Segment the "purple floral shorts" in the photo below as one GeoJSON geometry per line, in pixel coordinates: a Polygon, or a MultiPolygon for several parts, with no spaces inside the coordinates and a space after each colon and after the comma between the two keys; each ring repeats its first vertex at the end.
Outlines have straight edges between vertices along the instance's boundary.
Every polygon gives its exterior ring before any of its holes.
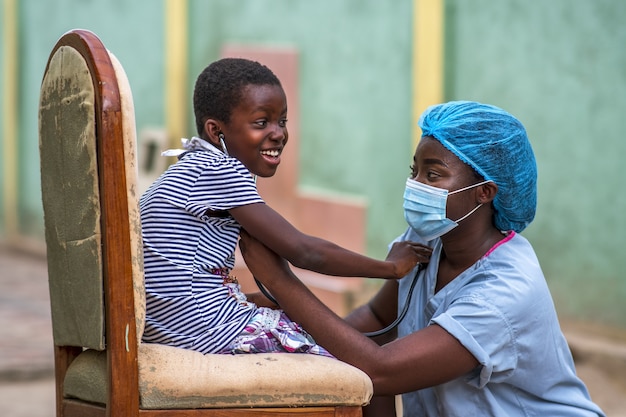
{"type": "Polygon", "coordinates": [[[303,353],[314,354],[334,358],[327,350],[317,344],[309,334],[296,323],[289,319],[282,310],[275,310],[264,307],[260,307],[242,331],[231,343],[231,344],[218,353],[227,354],[255,353],[272,352],[303,353]]]}

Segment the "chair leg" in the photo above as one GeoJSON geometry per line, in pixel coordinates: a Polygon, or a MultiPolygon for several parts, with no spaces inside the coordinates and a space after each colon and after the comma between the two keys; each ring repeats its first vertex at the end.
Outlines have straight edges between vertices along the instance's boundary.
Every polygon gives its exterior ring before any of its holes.
{"type": "Polygon", "coordinates": [[[78,347],[55,346],[54,349],[55,375],[56,412],[57,417],[64,417],[63,406],[63,387],[66,374],[68,367],[73,361],[82,351],[82,349],[78,347]]]}

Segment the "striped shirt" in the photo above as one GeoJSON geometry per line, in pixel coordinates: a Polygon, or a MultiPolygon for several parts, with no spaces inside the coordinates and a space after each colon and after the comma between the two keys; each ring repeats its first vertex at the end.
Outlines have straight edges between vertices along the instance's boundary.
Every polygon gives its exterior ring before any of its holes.
{"type": "Polygon", "coordinates": [[[241,226],[227,213],[229,209],[255,203],[263,203],[250,172],[237,159],[229,157],[216,149],[190,151],[182,154],[178,162],[170,167],[140,198],[140,207],[143,238],[146,294],[146,324],[143,340],[147,342],[166,344],[195,350],[205,353],[215,353],[230,343],[242,330],[257,308],[253,303],[247,303],[237,284],[227,284],[219,270],[230,271],[234,265],[234,255],[241,226]]]}

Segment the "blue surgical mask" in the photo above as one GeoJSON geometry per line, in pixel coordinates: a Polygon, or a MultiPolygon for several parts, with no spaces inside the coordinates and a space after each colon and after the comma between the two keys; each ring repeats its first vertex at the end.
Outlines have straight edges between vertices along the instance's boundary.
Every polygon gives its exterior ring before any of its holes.
{"type": "Polygon", "coordinates": [[[430,241],[447,233],[459,225],[457,224],[472,214],[483,205],[480,204],[458,220],[454,221],[447,218],[446,213],[447,196],[473,188],[491,181],[485,181],[451,192],[447,190],[427,185],[409,178],[407,179],[404,197],[404,213],[406,221],[414,230],[418,235],[426,241],[430,241]]]}

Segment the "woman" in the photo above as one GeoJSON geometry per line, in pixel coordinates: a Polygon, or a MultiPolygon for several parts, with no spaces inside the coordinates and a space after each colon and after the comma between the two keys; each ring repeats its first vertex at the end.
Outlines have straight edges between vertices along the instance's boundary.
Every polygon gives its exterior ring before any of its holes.
{"type": "MultiPolygon", "coordinates": [[[[551,296],[534,251],[528,241],[519,234],[535,216],[537,171],[533,152],[522,124],[508,113],[496,107],[473,102],[451,102],[428,108],[418,122],[424,134],[415,152],[411,175],[405,191],[405,216],[410,227],[398,240],[422,241],[433,248],[430,264],[398,281],[388,280],[369,303],[342,320],[317,300],[291,272],[285,262],[246,234],[240,243],[244,257],[253,274],[267,286],[285,311],[336,357],[365,371],[373,380],[375,397],[403,394],[403,407],[405,416],[602,416],[602,412],[590,399],[584,384],[576,375],[572,357],[560,328],[551,296]],[[375,342],[359,333],[388,325],[397,317],[407,294],[411,294],[409,311],[398,327],[396,336],[375,342]]],[[[388,406],[385,414],[379,409],[371,415],[394,415],[393,403],[375,398],[377,406],[388,406]]]]}

